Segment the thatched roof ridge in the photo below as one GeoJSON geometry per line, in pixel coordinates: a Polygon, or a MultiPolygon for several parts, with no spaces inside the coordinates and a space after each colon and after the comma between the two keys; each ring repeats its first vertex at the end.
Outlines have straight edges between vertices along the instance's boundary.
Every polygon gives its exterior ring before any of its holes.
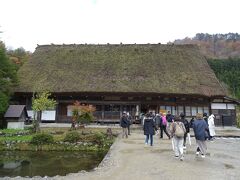
{"type": "Polygon", "coordinates": [[[31,60],[23,65],[19,71],[20,84],[16,92],[33,92],[39,89],[47,89],[53,92],[143,92],[177,94],[194,94],[208,96],[221,96],[225,95],[225,91],[220,85],[215,75],[209,66],[205,58],[200,54],[197,46],[193,45],[182,45],[140,44],[79,44],[81,45],[72,44],[70,45],[44,45],[38,46],[32,56],[31,60]]]}

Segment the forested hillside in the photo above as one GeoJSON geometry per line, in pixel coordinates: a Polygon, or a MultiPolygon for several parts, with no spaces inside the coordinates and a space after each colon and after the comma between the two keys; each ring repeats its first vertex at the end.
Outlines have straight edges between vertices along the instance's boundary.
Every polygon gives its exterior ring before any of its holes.
{"type": "Polygon", "coordinates": [[[192,38],[187,37],[183,39],[179,39],[174,41],[175,44],[197,44],[202,52],[208,60],[209,64],[214,71],[219,80],[226,85],[233,97],[240,99],[240,34],[236,33],[218,34],[198,33],[192,38]]]}
{"type": "Polygon", "coordinates": [[[194,38],[191,38],[187,37],[183,39],[179,39],[174,41],[175,44],[198,44],[203,54],[208,58],[215,58],[222,59],[231,57],[232,58],[236,58],[240,57],[240,34],[236,33],[220,34],[197,33],[194,38]]]}
{"type": "Polygon", "coordinates": [[[229,89],[234,97],[238,97],[236,98],[240,99],[240,58],[235,58],[237,59],[228,58],[230,59],[214,59],[208,60],[208,62],[211,67],[214,71],[219,80],[223,82],[228,85],[229,89]]]}

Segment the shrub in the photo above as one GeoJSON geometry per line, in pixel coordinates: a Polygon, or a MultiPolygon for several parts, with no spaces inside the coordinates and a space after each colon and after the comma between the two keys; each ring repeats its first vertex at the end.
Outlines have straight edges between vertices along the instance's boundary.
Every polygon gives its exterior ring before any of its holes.
{"type": "Polygon", "coordinates": [[[26,130],[30,132],[30,133],[34,133],[35,132],[34,127],[32,124],[31,126],[25,127],[24,126],[24,130],[26,130]]]}
{"type": "Polygon", "coordinates": [[[240,106],[237,106],[236,110],[237,114],[236,116],[237,122],[237,127],[240,128],[240,106]]]}
{"type": "Polygon", "coordinates": [[[76,143],[80,138],[80,134],[78,132],[74,131],[72,132],[68,132],[65,137],[64,140],[66,142],[76,143]]]}
{"type": "Polygon", "coordinates": [[[94,137],[93,142],[98,145],[101,146],[103,146],[105,142],[106,138],[106,135],[100,132],[98,132],[94,134],[94,137]]]}
{"type": "Polygon", "coordinates": [[[30,143],[35,145],[39,145],[48,144],[54,143],[54,140],[52,135],[43,133],[41,133],[37,134],[33,135],[33,136],[30,143]]]}

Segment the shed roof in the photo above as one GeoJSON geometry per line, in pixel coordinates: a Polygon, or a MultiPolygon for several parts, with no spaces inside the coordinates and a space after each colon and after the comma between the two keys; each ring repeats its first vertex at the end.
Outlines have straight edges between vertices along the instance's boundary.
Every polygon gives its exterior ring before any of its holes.
{"type": "Polygon", "coordinates": [[[172,45],[150,44],[124,44],[112,45],[108,44],[102,45],[85,45],[46,45],[38,46],[33,54],[32,58],[21,67],[18,73],[20,82],[18,87],[14,92],[35,92],[43,88],[55,93],[70,92],[120,92],[155,93],[204,95],[209,97],[214,96],[223,96],[226,94],[212,70],[209,66],[205,58],[201,55],[197,46],[191,45],[172,45]]]}
{"type": "Polygon", "coordinates": [[[17,118],[21,116],[24,110],[24,113],[25,111],[27,117],[28,117],[26,107],[25,105],[10,105],[4,116],[6,118],[17,118]]]}

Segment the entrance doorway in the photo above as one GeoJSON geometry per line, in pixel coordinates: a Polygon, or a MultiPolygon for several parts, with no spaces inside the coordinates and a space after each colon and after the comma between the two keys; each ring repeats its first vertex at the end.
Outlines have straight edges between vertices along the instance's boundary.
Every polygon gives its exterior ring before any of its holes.
{"type": "Polygon", "coordinates": [[[141,111],[140,112],[145,114],[149,112],[151,112],[155,114],[159,111],[156,110],[158,110],[158,106],[156,105],[142,104],[141,107],[141,111]]]}

